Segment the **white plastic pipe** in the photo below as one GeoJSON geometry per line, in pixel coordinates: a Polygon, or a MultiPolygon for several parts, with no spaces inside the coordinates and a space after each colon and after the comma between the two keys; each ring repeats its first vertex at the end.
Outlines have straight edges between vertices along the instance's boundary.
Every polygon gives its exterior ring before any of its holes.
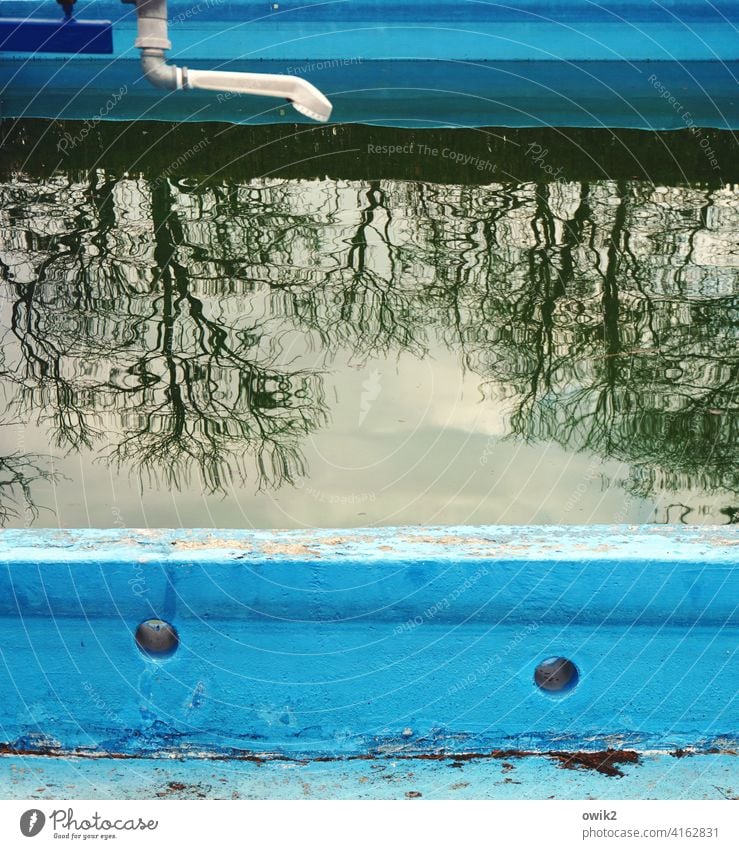
{"type": "Polygon", "coordinates": [[[299,112],[317,121],[327,122],[332,109],[331,103],[315,86],[303,79],[295,76],[283,75],[184,69],[184,88],[211,90],[279,97],[288,99],[299,112]]]}
{"type": "Polygon", "coordinates": [[[285,98],[290,101],[297,111],[317,121],[327,122],[332,110],[332,104],[314,85],[299,77],[284,75],[197,70],[166,64],[165,51],[171,48],[167,28],[167,0],[136,0],[138,32],[135,46],[141,50],[142,70],[147,79],[156,86],[169,89],[195,89],[228,92],[285,98]]]}

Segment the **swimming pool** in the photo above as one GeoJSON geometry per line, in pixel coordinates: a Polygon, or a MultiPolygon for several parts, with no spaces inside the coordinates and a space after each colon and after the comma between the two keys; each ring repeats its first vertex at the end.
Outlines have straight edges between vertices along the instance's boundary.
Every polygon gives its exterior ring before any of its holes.
{"type": "Polygon", "coordinates": [[[286,105],[245,97],[157,91],[141,78],[129,5],[79,2],[78,14],[108,15],[115,22],[112,58],[3,55],[0,181],[0,523],[1,783],[4,796],[77,798],[735,798],[737,783],[737,417],[738,215],[735,4],[525,2],[517,9],[482,3],[171,4],[172,59],[202,68],[299,73],[329,93],[335,107],[330,126],[300,125],[286,105]]]}

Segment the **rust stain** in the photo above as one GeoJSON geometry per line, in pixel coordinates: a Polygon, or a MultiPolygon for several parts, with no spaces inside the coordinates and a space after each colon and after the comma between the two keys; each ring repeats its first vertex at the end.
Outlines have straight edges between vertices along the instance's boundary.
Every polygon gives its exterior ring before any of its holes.
{"type": "Polygon", "coordinates": [[[409,799],[422,798],[422,793],[418,791],[412,791],[414,790],[410,791],[406,791],[405,793],[405,797],[409,799]]]}
{"type": "MultiPolygon", "coordinates": [[[[385,759],[402,760],[450,761],[450,767],[462,768],[465,762],[482,759],[503,760],[502,772],[509,772],[516,767],[508,761],[523,758],[547,758],[556,762],[563,769],[584,769],[593,770],[610,777],[621,777],[625,775],[620,766],[626,764],[641,764],[641,758],[638,752],[631,750],[608,749],[603,751],[582,751],[576,752],[520,750],[509,749],[486,752],[466,752],[460,753],[440,752],[409,754],[405,755],[399,754],[381,756],[385,759]]],[[[362,755],[350,756],[346,760],[365,759],[379,756],[362,755]]],[[[513,783],[513,779],[506,779],[507,783],[513,783]]],[[[732,753],[728,751],[721,753],[732,753]]]]}
{"type": "Polygon", "coordinates": [[[584,769],[593,770],[610,777],[622,777],[626,774],[619,768],[623,764],[640,764],[640,757],[637,752],[628,750],[614,750],[610,749],[602,752],[580,752],[576,753],[560,752],[549,752],[547,756],[559,762],[562,768],[569,769],[584,769]]]}
{"type": "Polygon", "coordinates": [[[508,759],[525,757],[534,755],[534,752],[521,750],[494,750],[490,753],[490,757],[496,759],[508,760],[508,759]]]}
{"type": "Polygon", "coordinates": [[[429,760],[440,761],[449,760],[452,767],[461,768],[465,761],[481,759],[503,760],[502,771],[508,772],[516,768],[508,761],[520,758],[546,758],[556,761],[561,768],[570,769],[589,769],[610,777],[621,777],[625,774],[619,767],[625,764],[641,764],[640,754],[632,750],[608,749],[604,751],[585,751],[573,752],[551,751],[509,750],[494,750],[490,752],[440,753],[425,753],[393,756],[393,760],[429,760]]]}
{"type": "MultiPolygon", "coordinates": [[[[167,750],[147,753],[131,753],[45,747],[35,749],[17,748],[7,743],[0,743],[0,756],[95,759],[154,760],[164,757],[182,760],[188,758],[213,761],[236,761],[251,762],[258,766],[273,762],[283,762],[298,765],[327,762],[371,761],[373,769],[385,770],[383,763],[395,761],[410,762],[428,761],[447,762],[450,767],[461,769],[465,763],[477,760],[500,760],[502,773],[508,773],[516,768],[512,761],[523,758],[544,758],[554,761],[561,769],[592,770],[609,777],[624,777],[623,766],[629,764],[640,765],[641,755],[635,750],[608,749],[599,751],[541,751],[510,749],[496,749],[489,751],[457,752],[377,753],[365,753],[353,755],[330,755],[297,757],[272,752],[258,753],[244,751],[228,752],[171,751],[167,750]]],[[[736,749],[712,747],[711,749],[676,749],[666,754],[679,758],[704,754],[738,755],[736,749]]],[[[164,793],[178,792],[177,782],[170,782],[164,793]]]]}
{"type": "Polygon", "coordinates": [[[159,798],[165,798],[186,792],[189,798],[199,798],[203,799],[207,798],[207,794],[201,786],[196,784],[187,784],[176,781],[169,781],[164,789],[154,794],[159,798]]]}
{"type": "Polygon", "coordinates": [[[168,786],[170,790],[175,791],[180,791],[185,789],[186,785],[180,782],[169,782],[168,786]]]}

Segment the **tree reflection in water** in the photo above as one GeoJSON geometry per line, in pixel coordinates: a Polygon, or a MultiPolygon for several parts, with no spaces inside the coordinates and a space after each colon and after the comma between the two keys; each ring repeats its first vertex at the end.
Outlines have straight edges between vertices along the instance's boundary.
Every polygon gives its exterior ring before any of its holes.
{"type": "MultiPolygon", "coordinates": [[[[196,473],[199,485],[214,493],[244,481],[250,457],[262,488],[292,483],[307,473],[301,444],[330,420],[320,369],[299,366],[302,351],[318,350],[327,364],[347,349],[363,359],[407,351],[420,359],[440,339],[479,380],[486,402],[506,402],[510,439],[549,442],[629,464],[628,488],[640,495],[691,489],[736,492],[739,272],[739,195],[727,188],[661,187],[638,181],[559,182],[479,186],[439,185],[419,182],[265,179],[205,186],[186,181],[113,178],[98,170],[84,182],[66,174],[44,179],[19,178],[3,185],[2,288],[8,328],[3,337],[1,376],[7,400],[6,421],[44,423],[62,453],[93,447],[101,459],[138,471],[144,486],[188,487],[196,473]]],[[[6,454],[0,497],[19,491],[30,505],[33,480],[48,474],[37,457],[6,454]]],[[[736,507],[722,509],[729,522],[736,522],[736,507]]]]}

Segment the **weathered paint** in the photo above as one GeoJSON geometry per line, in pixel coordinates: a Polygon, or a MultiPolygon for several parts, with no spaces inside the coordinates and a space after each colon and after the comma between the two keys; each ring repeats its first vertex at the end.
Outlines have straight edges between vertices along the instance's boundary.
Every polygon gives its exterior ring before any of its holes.
{"type": "MultiPolygon", "coordinates": [[[[661,3],[625,0],[605,6],[583,0],[522,0],[512,5],[465,0],[433,4],[420,0],[344,0],[313,4],[243,0],[201,5],[195,14],[193,4],[169,0],[171,54],[187,64],[244,70],[301,74],[328,94],[334,104],[333,121],[378,123],[407,127],[455,125],[488,126],[607,126],[676,129],[691,125],[730,128],[739,127],[739,113],[735,96],[739,51],[735,27],[739,20],[739,7],[731,0],[665,0],[661,3]]],[[[289,122],[295,118],[280,105],[241,98],[157,92],[142,79],[134,49],[134,7],[112,0],[80,3],[78,15],[105,16],[114,21],[114,62],[93,58],[71,62],[63,58],[29,62],[23,53],[0,62],[10,83],[3,92],[3,115],[81,119],[229,120],[253,123],[289,122]],[[112,109],[105,107],[110,95],[125,84],[128,94],[112,109]]],[[[3,13],[22,17],[36,13],[37,0],[4,0],[3,13]]]]}
{"type": "Polygon", "coordinates": [[[644,755],[638,764],[624,766],[624,777],[611,777],[592,770],[563,768],[562,764],[546,757],[492,760],[446,761],[408,760],[388,758],[359,761],[274,761],[256,764],[250,761],[138,760],[19,757],[0,757],[0,791],[4,798],[31,799],[314,799],[585,799],[737,799],[737,756],[715,754],[678,758],[668,755],[644,755]]]}
{"type": "Polygon", "coordinates": [[[251,531],[7,530],[0,534],[0,724],[6,758],[39,756],[134,759],[170,757],[292,763],[340,761],[357,782],[368,766],[348,766],[357,760],[390,758],[436,763],[440,771],[453,763],[514,758],[535,779],[542,760],[615,778],[648,755],[695,753],[695,763],[710,764],[715,756],[731,773],[739,732],[736,679],[739,627],[739,538],[731,528],[555,527],[388,528],[345,531],[251,531]],[[133,635],[140,622],[157,616],[176,626],[182,644],[171,659],[154,662],[137,648],[133,635]],[[562,696],[544,693],[533,684],[535,665],[549,656],[567,656],[579,667],[579,685],[562,696]]]}
{"type": "Polygon", "coordinates": [[[738,595],[735,566],[739,557],[739,536],[732,527],[701,528],[656,526],[525,527],[509,526],[287,531],[253,530],[7,530],[0,532],[0,556],[8,565],[0,580],[0,615],[16,614],[19,603],[26,614],[47,614],[51,606],[56,616],[126,616],[142,618],[178,603],[178,617],[275,618],[300,622],[368,619],[401,623],[452,595],[465,578],[474,579],[471,592],[456,592],[454,604],[434,610],[433,621],[511,623],[525,622],[581,624],[736,624],[738,595]]]}
{"type": "Polygon", "coordinates": [[[113,52],[112,30],[109,21],[79,20],[75,18],[65,18],[60,11],[59,17],[55,19],[21,18],[0,18],[0,51],[7,52],[39,53],[94,54],[109,54],[113,52]]]}

